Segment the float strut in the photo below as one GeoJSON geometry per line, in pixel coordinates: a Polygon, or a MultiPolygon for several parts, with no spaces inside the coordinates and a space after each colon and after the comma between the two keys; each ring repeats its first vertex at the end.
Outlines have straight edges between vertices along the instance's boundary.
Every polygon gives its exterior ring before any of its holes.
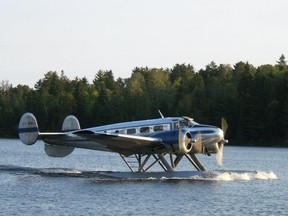
{"type": "Polygon", "coordinates": [[[160,160],[166,168],[168,172],[173,172],[174,170],[173,169],[162,154],[158,154],[158,156],[160,160]]]}

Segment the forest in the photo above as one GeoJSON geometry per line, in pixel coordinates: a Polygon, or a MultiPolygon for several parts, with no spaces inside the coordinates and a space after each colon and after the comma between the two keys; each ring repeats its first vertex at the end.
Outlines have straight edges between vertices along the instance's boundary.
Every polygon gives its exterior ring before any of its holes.
{"type": "Polygon", "coordinates": [[[285,56],[281,55],[278,61],[275,61],[275,65],[263,65],[256,67],[246,62],[241,61],[232,66],[224,64],[218,65],[213,61],[204,68],[197,71],[189,64],[177,64],[171,68],[159,68],[137,67],[133,70],[130,77],[125,79],[121,78],[115,79],[112,70],[99,70],[90,84],[85,76],[69,79],[63,72],[49,71],[32,88],[26,85],[19,85],[14,87],[6,80],[0,83],[0,138],[16,138],[18,134],[18,123],[21,116],[26,112],[32,112],[36,117],[41,131],[59,131],[66,116],[72,114],[78,118],[82,128],[125,121],[139,120],[160,117],[158,109],[166,116],[190,116],[197,122],[220,126],[221,117],[225,118],[229,125],[226,137],[231,145],[276,146],[288,146],[288,68],[285,56]]]}

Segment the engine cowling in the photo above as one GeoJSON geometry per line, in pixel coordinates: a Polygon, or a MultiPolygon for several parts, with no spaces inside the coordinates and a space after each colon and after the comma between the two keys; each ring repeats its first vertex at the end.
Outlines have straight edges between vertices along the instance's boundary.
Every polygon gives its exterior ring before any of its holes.
{"type": "Polygon", "coordinates": [[[193,144],[192,137],[189,131],[182,129],[180,129],[179,132],[178,142],[178,146],[179,150],[178,148],[180,154],[185,154],[189,153],[192,149],[193,148],[193,144]]]}

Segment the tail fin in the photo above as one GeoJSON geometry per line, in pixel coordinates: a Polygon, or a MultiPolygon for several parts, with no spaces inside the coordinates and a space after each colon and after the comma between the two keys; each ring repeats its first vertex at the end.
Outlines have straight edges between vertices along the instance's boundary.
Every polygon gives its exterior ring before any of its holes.
{"type": "Polygon", "coordinates": [[[78,120],[75,116],[71,115],[70,115],[66,117],[63,122],[62,126],[62,130],[63,132],[67,132],[77,130],[81,129],[80,128],[80,124],[78,120]]]}
{"type": "Polygon", "coordinates": [[[35,117],[32,113],[25,113],[21,118],[19,124],[18,133],[19,131],[19,137],[22,142],[23,143],[27,145],[31,145],[35,143],[37,140],[39,134],[39,130],[36,118],[35,117]]]}

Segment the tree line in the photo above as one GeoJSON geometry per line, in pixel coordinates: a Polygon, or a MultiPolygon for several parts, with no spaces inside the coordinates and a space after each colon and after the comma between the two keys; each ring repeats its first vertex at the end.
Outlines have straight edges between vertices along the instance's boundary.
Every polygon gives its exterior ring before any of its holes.
{"type": "Polygon", "coordinates": [[[288,146],[288,66],[283,54],[274,65],[263,65],[256,67],[246,62],[239,62],[232,66],[224,64],[218,65],[212,62],[197,72],[191,64],[177,64],[172,68],[159,68],[137,67],[132,71],[131,77],[125,79],[121,78],[115,79],[112,70],[101,70],[96,73],[92,84],[85,77],[81,78],[77,77],[71,80],[62,72],[49,71],[35,84],[34,88],[20,84],[15,88],[7,81],[2,81],[0,88],[0,137],[17,137],[18,122],[23,113],[32,112],[36,117],[41,131],[59,131],[65,116],[72,114],[78,117],[82,128],[112,123],[160,117],[158,109],[166,116],[190,116],[198,122],[220,126],[221,117],[225,117],[229,125],[227,136],[231,144],[243,144],[266,145],[288,146]]]}

